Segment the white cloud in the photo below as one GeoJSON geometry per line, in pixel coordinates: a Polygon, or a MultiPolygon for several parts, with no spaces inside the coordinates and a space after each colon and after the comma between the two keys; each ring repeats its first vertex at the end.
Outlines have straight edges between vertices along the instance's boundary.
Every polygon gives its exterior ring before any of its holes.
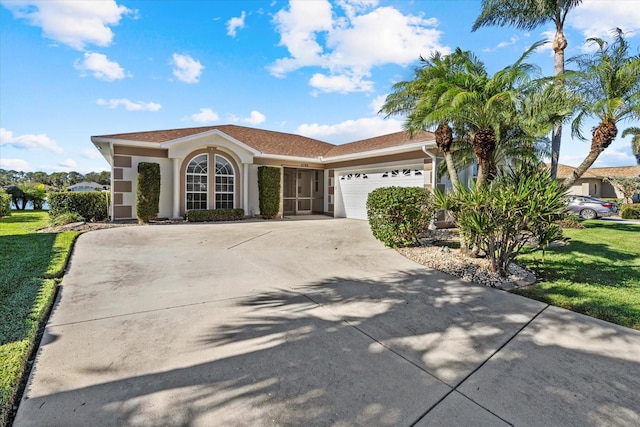
{"type": "Polygon", "coordinates": [[[88,71],[97,79],[108,81],[112,81],[125,78],[125,74],[124,70],[117,62],[109,60],[106,55],[93,52],[85,52],[83,61],[79,59],[74,62],[74,67],[85,75],[88,71]]]}
{"type": "Polygon", "coordinates": [[[88,149],[82,149],[80,153],[81,157],[89,159],[98,159],[103,157],[97,149],[92,149],[86,148],[88,149]]]}
{"type": "Polygon", "coordinates": [[[483,49],[483,52],[494,52],[498,50],[515,44],[519,41],[519,37],[514,35],[508,40],[510,41],[503,41],[497,44],[495,47],[491,48],[487,48],[483,49]]]}
{"type": "Polygon", "coordinates": [[[244,122],[254,125],[257,125],[264,122],[266,120],[266,116],[263,114],[259,112],[254,110],[255,111],[251,111],[250,116],[241,120],[244,122]]]}
{"type": "Polygon", "coordinates": [[[389,94],[384,94],[382,95],[376,96],[370,103],[369,105],[370,109],[373,114],[378,114],[378,113],[384,104],[388,95],[389,94]]]}
{"type": "Polygon", "coordinates": [[[640,8],[636,2],[632,2],[628,0],[604,1],[585,0],[584,2],[569,13],[567,17],[567,25],[581,31],[585,37],[599,37],[607,39],[610,36],[610,32],[617,27],[622,29],[625,33],[630,32],[637,36],[640,31],[640,8]]]}
{"type": "Polygon", "coordinates": [[[362,118],[354,120],[349,120],[333,125],[321,125],[316,123],[308,124],[303,124],[297,127],[296,132],[307,137],[338,143],[350,142],[401,131],[403,125],[403,121],[396,119],[383,119],[379,117],[374,117],[370,118],[362,118]]]}
{"type": "Polygon", "coordinates": [[[364,80],[362,79],[368,75],[349,75],[349,73],[338,75],[326,75],[319,73],[315,73],[308,82],[311,86],[324,92],[337,92],[341,93],[360,92],[369,92],[373,90],[374,82],[370,80],[364,80]]]}
{"type": "Polygon", "coordinates": [[[134,102],[127,99],[112,99],[106,100],[101,98],[96,101],[97,105],[105,106],[111,109],[115,109],[119,106],[124,106],[126,110],[131,111],[151,111],[155,112],[161,109],[161,104],[156,103],[152,102],[144,102],[142,101],[134,102]]]}
{"type": "Polygon", "coordinates": [[[316,73],[309,82],[313,87],[326,92],[336,92],[373,91],[373,82],[363,79],[369,76],[372,67],[388,64],[406,65],[417,60],[420,55],[429,56],[435,49],[448,54],[450,50],[440,44],[441,32],[436,29],[438,21],[420,16],[404,15],[394,7],[377,7],[377,1],[364,0],[354,1],[344,0],[337,3],[346,16],[334,16],[331,3],[326,0],[310,2],[290,2],[287,10],[283,9],[276,13],[273,21],[281,37],[280,44],[288,49],[290,56],[278,59],[269,66],[270,74],[282,78],[288,73],[297,69],[310,66],[328,69],[328,74],[316,73]]]}
{"type": "Polygon", "coordinates": [[[12,132],[4,128],[0,128],[0,146],[4,145],[13,147],[19,149],[24,149],[32,151],[36,151],[43,150],[58,153],[62,153],[63,149],[57,145],[55,141],[44,134],[29,134],[14,136],[12,132]]]}
{"type": "Polygon", "coordinates": [[[245,25],[245,20],[246,14],[243,10],[240,17],[234,17],[227,21],[227,34],[232,37],[236,36],[237,29],[242,29],[245,25]]]}
{"type": "Polygon", "coordinates": [[[30,169],[28,164],[25,160],[19,159],[14,159],[0,158],[0,167],[7,170],[26,171],[30,169]]]}
{"type": "Polygon", "coordinates": [[[78,50],[83,50],[87,44],[93,44],[99,46],[107,46],[111,44],[114,34],[110,27],[117,25],[123,16],[136,13],[126,7],[117,4],[115,0],[91,1],[63,1],[41,0],[23,0],[21,1],[7,1],[2,4],[12,11],[15,17],[25,19],[29,24],[42,28],[44,36],[78,50]]]}
{"type": "Polygon", "coordinates": [[[181,81],[188,83],[197,83],[204,67],[199,61],[193,59],[191,56],[174,53],[172,63],[174,66],[173,74],[181,81]]]}
{"type": "Polygon", "coordinates": [[[594,163],[593,167],[604,167],[623,166],[636,165],[636,158],[632,155],[630,150],[626,151],[609,147],[610,148],[601,153],[598,158],[594,163]]]}
{"type": "Polygon", "coordinates": [[[58,163],[58,166],[64,168],[69,168],[71,169],[76,167],[78,165],[77,164],[73,159],[69,158],[65,159],[58,163]]]}
{"type": "Polygon", "coordinates": [[[219,115],[210,108],[201,108],[199,113],[195,113],[189,116],[189,119],[196,122],[204,123],[211,122],[215,122],[219,120],[219,115]]]}

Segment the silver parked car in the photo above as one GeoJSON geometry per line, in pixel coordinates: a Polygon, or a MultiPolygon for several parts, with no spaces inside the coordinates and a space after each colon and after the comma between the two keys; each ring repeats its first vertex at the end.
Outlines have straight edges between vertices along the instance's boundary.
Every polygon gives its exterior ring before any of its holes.
{"type": "Polygon", "coordinates": [[[591,196],[581,196],[573,195],[568,197],[568,203],[567,210],[580,216],[586,219],[594,219],[596,218],[617,215],[618,211],[617,203],[605,201],[591,196]]]}

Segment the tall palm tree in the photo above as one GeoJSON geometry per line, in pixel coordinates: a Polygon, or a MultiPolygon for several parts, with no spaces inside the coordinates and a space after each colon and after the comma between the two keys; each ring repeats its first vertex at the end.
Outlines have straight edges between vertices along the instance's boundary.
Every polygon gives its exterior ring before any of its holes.
{"type": "MultiPolygon", "coordinates": [[[[530,30],[550,22],[555,25],[556,31],[553,43],[554,57],[554,72],[556,76],[561,76],[564,72],[564,52],[568,44],[564,32],[564,25],[568,12],[580,4],[583,0],[483,0],[481,13],[472,26],[472,32],[484,26],[500,26],[511,25],[521,29],[530,30]]],[[[562,126],[559,124],[554,127],[552,137],[551,164],[551,177],[556,178],[561,139],[562,126]]]]}
{"type": "Polygon", "coordinates": [[[636,127],[626,128],[622,133],[623,138],[629,135],[633,135],[632,136],[631,144],[633,153],[636,158],[637,164],[640,165],[640,128],[636,127]]]}
{"type": "Polygon", "coordinates": [[[640,55],[630,56],[628,43],[625,39],[622,31],[618,28],[614,33],[614,42],[610,44],[600,38],[590,38],[586,42],[596,44],[597,50],[593,53],[582,55],[571,59],[578,67],[578,71],[567,74],[567,83],[583,100],[578,109],[578,113],[572,124],[572,135],[585,140],[581,133],[581,128],[586,118],[596,118],[600,122],[592,131],[591,148],[585,159],[563,182],[564,187],[571,187],[614,140],[618,133],[617,124],[624,120],[640,120],[640,55]]]}

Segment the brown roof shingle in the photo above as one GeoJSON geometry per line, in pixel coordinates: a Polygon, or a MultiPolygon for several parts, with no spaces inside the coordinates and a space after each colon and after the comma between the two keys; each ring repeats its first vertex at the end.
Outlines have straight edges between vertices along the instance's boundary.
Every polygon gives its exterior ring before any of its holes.
{"type": "MultiPolygon", "coordinates": [[[[627,177],[640,176],[640,165],[636,166],[606,167],[592,168],[588,169],[583,175],[582,177],[589,178],[601,178],[613,176],[622,176],[627,177]]],[[[557,177],[559,179],[566,179],[576,168],[568,165],[558,164],[557,177]]],[[[546,167],[550,167],[548,163],[546,167]]]]}
{"type": "Polygon", "coordinates": [[[430,141],[434,140],[434,134],[431,132],[420,132],[411,139],[405,131],[394,133],[366,139],[335,146],[324,156],[327,158],[387,148],[416,143],[422,141],[430,141]]]}
{"type": "Polygon", "coordinates": [[[162,130],[119,134],[101,135],[97,137],[132,141],[161,143],[214,130],[218,130],[236,139],[265,154],[273,154],[304,157],[319,157],[334,147],[332,144],[298,135],[233,125],[219,125],[202,127],[162,130]]]}
{"type": "Polygon", "coordinates": [[[423,132],[411,138],[404,132],[399,132],[340,145],[335,145],[315,139],[293,134],[234,125],[211,126],[115,134],[96,136],[100,138],[115,139],[140,142],[161,143],[216,130],[220,131],[248,145],[258,151],[267,154],[314,158],[319,157],[333,157],[404,145],[426,140],[434,140],[433,132],[423,132]]]}

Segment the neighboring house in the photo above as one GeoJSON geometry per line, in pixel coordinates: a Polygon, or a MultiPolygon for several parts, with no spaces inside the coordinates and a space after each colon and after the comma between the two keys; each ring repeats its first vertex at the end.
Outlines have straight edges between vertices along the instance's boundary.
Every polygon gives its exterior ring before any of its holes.
{"type": "Polygon", "coordinates": [[[79,183],[72,185],[67,188],[68,191],[78,192],[87,191],[98,191],[107,190],[109,186],[106,186],[93,182],[84,181],[79,183]]]}
{"type": "Polygon", "coordinates": [[[280,216],[319,213],[340,217],[366,219],[366,201],[368,193],[375,188],[386,186],[415,186],[429,188],[441,184],[434,173],[440,160],[436,155],[437,151],[432,133],[424,132],[410,139],[404,131],[341,145],[335,145],[298,135],[232,125],[214,126],[94,136],[90,139],[111,165],[112,220],[135,218],[137,167],[140,162],[152,162],[160,164],[161,186],[159,218],[180,218],[190,209],[243,208],[246,215],[259,215],[259,209],[257,173],[260,166],[275,166],[281,169],[281,193],[280,216]]]}
{"type": "MultiPolygon", "coordinates": [[[[591,168],[586,171],[582,176],[569,190],[569,194],[605,198],[622,198],[623,196],[610,184],[604,181],[605,178],[614,176],[619,177],[629,177],[640,176],[640,165],[636,166],[608,167],[591,168]]],[[[558,164],[557,179],[563,180],[569,176],[576,168],[566,165],[558,164]]]]}

